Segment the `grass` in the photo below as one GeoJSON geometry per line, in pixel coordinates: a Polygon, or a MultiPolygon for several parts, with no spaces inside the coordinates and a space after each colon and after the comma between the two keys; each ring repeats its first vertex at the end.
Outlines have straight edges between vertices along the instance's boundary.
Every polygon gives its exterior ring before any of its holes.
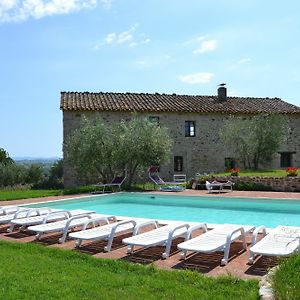
{"type": "Polygon", "coordinates": [[[15,190],[11,191],[5,190],[6,191],[0,190],[0,201],[14,200],[30,198],[42,197],[55,196],[62,195],[64,191],[60,190],[33,190],[27,189],[29,190],[15,190]]]}
{"type": "Polygon", "coordinates": [[[296,256],[293,256],[283,261],[280,265],[280,268],[276,272],[273,278],[273,286],[275,291],[276,299],[281,300],[296,300],[300,299],[300,255],[296,256]]]}
{"type": "MultiPolygon", "coordinates": [[[[240,177],[252,176],[261,177],[286,177],[287,175],[286,171],[284,170],[241,170],[239,174],[240,177]]],[[[225,173],[219,173],[213,175],[215,176],[230,176],[230,173],[228,172],[223,172],[225,173]]]]}
{"type": "Polygon", "coordinates": [[[22,199],[34,198],[43,197],[55,196],[66,195],[70,195],[83,193],[87,193],[92,191],[96,188],[89,186],[83,186],[81,187],[69,189],[62,189],[38,190],[30,189],[8,190],[0,190],[0,201],[6,201],[22,199]]]}
{"type": "Polygon", "coordinates": [[[11,243],[0,241],[0,259],[1,263],[0,274],[0,299],[95,299],[212,299],[216,300],[220,299],[259,299],[258,292],[258,283],[255,279],[246,281],[230,276],[226,276],[215,278],[208,277],[192,271],[175,271],[159,270],[152,266],[137,265],[123,261],[98,259],[75,251],[48,248],[35,244],[11,243]]]}

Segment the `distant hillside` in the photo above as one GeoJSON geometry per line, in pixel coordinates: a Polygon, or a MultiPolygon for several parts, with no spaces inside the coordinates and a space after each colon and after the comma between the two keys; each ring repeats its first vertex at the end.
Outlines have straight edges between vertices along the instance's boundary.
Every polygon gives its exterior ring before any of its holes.
{"type": "Polygon", "coordinates": [[[51,165],[56,161],[62,158],[58,157],[43,158],[39,157],[14,157],[12,158],[16,163],[21,164],[34,164],[32,163],[41,164],[47,164],[45,165],[51,164],[51,165]]]}

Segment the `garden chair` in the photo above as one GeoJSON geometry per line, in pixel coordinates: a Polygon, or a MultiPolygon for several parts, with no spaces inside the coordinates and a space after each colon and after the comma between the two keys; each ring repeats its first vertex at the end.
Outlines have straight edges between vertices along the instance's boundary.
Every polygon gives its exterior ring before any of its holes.
{"type": "Polygon", "coordinates": [[[113,178],[113,179],[110,183],[104,184],[93,184],[94,187],[102,187],[103,189],[102,188],[102,193],[104,193],[106,187],[118,187],[120,192],[121,190],[121,186],[124,182],[126,180],[126,176],[117,176],[113,178]]]}
{"type": "Polygon", "coordinates": [[[185,182],[165,182],[159,175],[159,167],[157,166],[150,166],[148,170],[148,175],[152,182],[162,191],[177,191],[175,192],[183,191],[185,188],[185,182]]]}

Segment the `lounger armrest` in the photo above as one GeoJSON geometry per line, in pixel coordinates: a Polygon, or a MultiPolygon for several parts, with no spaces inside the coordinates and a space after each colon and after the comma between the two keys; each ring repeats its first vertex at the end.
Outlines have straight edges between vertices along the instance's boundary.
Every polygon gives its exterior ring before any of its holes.
{"type": "Polygon", "coordinates": [[[189,228],[187,232],[186,231],[185,240],[186,241],[190,239],[192,234],[195,230],[202,229],[206,232],[207,230],[207,224],[205,223],[200,223],[195,225],[194,225],[190,227],[189,228]]]}
{"type": "MultiPolygon", "coordinates": [[[[93,219],[93,217],[89,215],[91,217],[85,224],[84,222],[83,229],[81,230],[86,230],[89,225],[92,224],[93,224],[94,228],[95,227],[95,223],[101,221],[105,221],[108,225],[109,223],[109,221],[107,217],[103,216],[95,217],[93,219]]],[[[82,216],[83,215],[79,216],[82,217],[82,216]]]]}
{"type": "Polygon", "coordinates": [[[25,217],[28,217],[28,213],[36,210],[30,209],[26,209],[24,210],[18,210],[14,215],[14,219],[18,219],[20,214],[25,213],[26,213],[25,217]]]}
{"type": "Polygon", "coordinates": [[[89,218],[90,219],[93,217],[89,214],[85,214],[81,215],[77,215],[72,217],[68,219],[65,225],[65,229],[68,229],[72,222],[73,221],[78,219],[87,218],[90,222],[89,218]]]}
{"type": "Polygon", "coordinates": [[[239,232],[242,234],[239,234],[245,236],[245,231],[243,227],[239,227],[239,228],[233,230],[227,234],[226,243],[229,244],[231,243],[233,234],[239,232]]]}
{"type": "Polygon", "coordinates": [[[38,216],[45,214],[51,213],[51,209],[49,208],[38,208],[36,211],[38,216]]]}
{"type": "Polygon", "coordinates": [[[123,220],[125,221],[121,221],[117,223],[113,226],[112,227],[111,232],[111,236],[114,236],[115,233],[117,228],[122,225],[127,224],[128,224],[132,223],[134,228],[137,224],[135,220],[123,220]]]}
{"type": "Polygon", "coordinates": [[[183,224],[181,224],[175,227],[174,227],[169,231],[168,240],[172,240],[173,237],[176,231],[182,228],[186,227],[187,231],[189,229],[190,225],[187,223],[183,224]]]}
{"type": "Polygon", "coordinates": [[[185,224],[181,224],[169,230],[168,238],[165,243],[166,245],[165,251],[162,255],[162,258],[165,259],[169,257],[172,243],[174,236],[177,230],[178,230],[185,227],[186,229],[187,230],[188,230],[190,225],[187,223],[185,224]]]}
{"type": "Polygon", "coordinates": [[[70,213],[67,211],[61,211],[57,212],[53,212],[48,214],[43,218],[43,222],[42,222],[43,224],[47,223],[48,220],[54,217],[61,217],[61,219],[68,219],[70,217],[70,213]]]}
{"type": "Polygon", "coordinates": [[[251,243],[251,247],[257,243],[258,234],[261,232],[262,232],[263,236],[266,236],[266,227],[264,225],[260,225],[262,226],[257,227],[253,232],[251,243]]]}
{"type": "Polygon", "coordinates": [[[140,233],[140,229],[142,229],[142,228],[150,225],[154,225],[155,228],[158,228],[158,221],[156,220],[150,220],[148,221],[147,221],[140,223],[136,225],[133,232],[133,236],[134,236],[140,233]]]}

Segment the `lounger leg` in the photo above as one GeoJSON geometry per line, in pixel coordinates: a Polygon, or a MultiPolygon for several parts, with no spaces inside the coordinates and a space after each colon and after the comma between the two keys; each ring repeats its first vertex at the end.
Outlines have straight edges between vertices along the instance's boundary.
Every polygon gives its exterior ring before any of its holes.
{"type": "Polygon", "coordinates": [[[36,239],[39,240],[41,239],[42,233],[39,233],[36,235],[36,239]]]}
{"type": "Polygon", "coordinates": [[[181,253],[181,259],[184,259],[185,261],[187,254],[187,250],[183,250],[181,253]]]}
{"type": "Polygon", "coordinates": [[[250,256],[248,260],[249,265],[250,264],[253,264],[255,259],[255,253],[251,251],[250,252],[250,256]]]}
{"type": "Polygon", "coordinates": [[[11,233],[12,232],[13,232],[15,226],[16,225],[12,224],[11,225],[7,230],[7,232],[11,233]]]}
{"type": "Polygon", "coordinates": [[[243,243],[243,249],[246,250],[247,248],[246,238],[244,234],[243,236],[242,234],[241,239],[243,243]]]}
{"type": "Polygon", "coordinates": [[[65,230],[63,233],[63,235],[60,239],[59,237],[59,243],[64,243],[67,237],[68,231],[69,230],[65,230]]]}
{"type": "Polygon", "coordinates": [[[112,233],[109,238],[108,241],[108,242],[107,246],[104,247],[104,251],[107,252],[111,251],[112,244],[114,237],[114,233],[112,233]]]}
{"type": "Polygon", "coordinates": [[[134,245],[130,245],[128,248],[127,252],[129,253],[133,253],[134,249],[134,245]]]}
{"type": "Polygon", "coordinates": [[[227,265],[229,256],[230,248],[230,244],[227,244],[225,247],[224,252],[224,256],[222,260],[221,261],[221,265],[227,265]]]}
{"type": "Polygon", "coordinates": [[[162,255],[162,258],[165,259],[169,257],[172,243],[172,239],[168,241],[167,242],[166,246],[165,251],[162,255]]]}
{"type": "Polygon", "coordinates": [[[78,248],[81,246],[82,242],[81,238],[80,240],[79,238],[75,243],[75,247],[78,248]]]}

